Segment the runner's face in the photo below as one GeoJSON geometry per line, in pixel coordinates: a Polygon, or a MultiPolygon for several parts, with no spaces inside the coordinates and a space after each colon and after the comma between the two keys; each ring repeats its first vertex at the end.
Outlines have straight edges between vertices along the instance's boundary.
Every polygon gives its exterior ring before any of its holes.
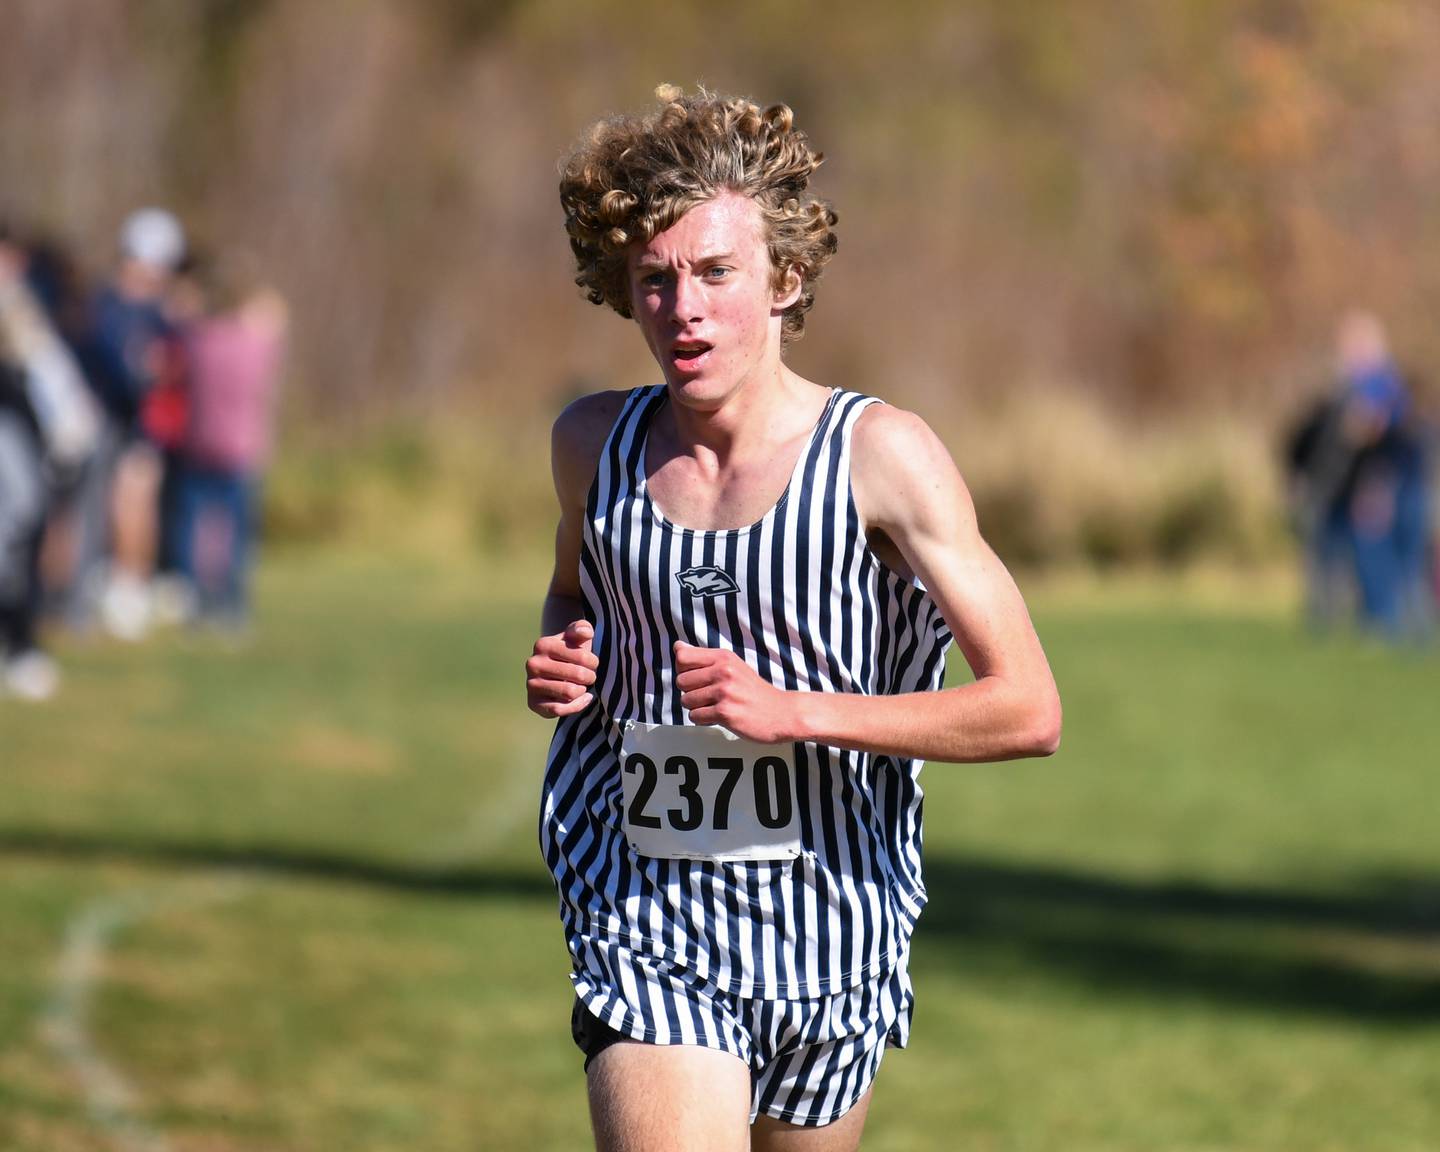
{"type": "Polygon", "coordinates": [[[689,210],[676,224],[643,245],[633,245],[628,256],[633,312],[673,395],[702,408],[716,407],[748,380],[779,367],[782,314],[800,289],[779,298],[773,290],[772,270],[759,207],[750,198],[726,192],[689,210]]]}

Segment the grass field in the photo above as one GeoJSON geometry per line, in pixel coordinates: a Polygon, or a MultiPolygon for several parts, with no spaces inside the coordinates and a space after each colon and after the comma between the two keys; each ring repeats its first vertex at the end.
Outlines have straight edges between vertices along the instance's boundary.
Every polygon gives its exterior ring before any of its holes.
{"type": "MultiPolygon", "coordinates": [[[[139,648],[70,644],[64,696],[43,709],[0,701],[0,1149],[11,1152],[107,1149],[345,1152],[585,1148],[588,1139],[580,1061],[569,1040],[566,955],[533,832],[547,726],[524,712],[518,669],[531,643],[539,589],[530,579],[419,562],[280,557],[263,572],[260,634],[240,651],[212,637],[171,635],[139,648]]],[[[1302,636],[1274,611],[1204,608],[1104,594],[1036,599],[1036,616],[1066,699],[1065,747],[1052,761],[927,769],[927,871],[932,898],[914,948],[919,1008],[911,1049],[886,1057],[872,1113],[867,1150],[1434,1150],[1440,1143],[1440,672],[1436,659],[1302,636]]]]}

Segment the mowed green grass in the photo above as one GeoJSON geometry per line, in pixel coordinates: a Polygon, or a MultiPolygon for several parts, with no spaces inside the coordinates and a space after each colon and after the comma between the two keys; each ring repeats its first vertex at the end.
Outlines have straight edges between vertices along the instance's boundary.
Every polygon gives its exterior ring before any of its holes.
{"type": "MultiPolygon", "coordinates": [[[[57,1037],[77,1006],[60,995],[60,961],[75,927],[114,914],[81,1018],[97,1054],[134,1089],[130,1113],[179,1151],[573,1149],[589,1142],[580,1059],[569,1041],[567,959],[533,831],[548,726],[524,712],[520,667],[532,641],[540,577],[421,562],[334,557],[274,559],[263,571],[260,632],[239,651],[210,636],[165,635],[142,647],[68,644],[65,695],[44,709],[0,701],[0,1148],[20,1152],[113,1147],[57,1037]]],[[[1037,597],[1034,610],[1067,704],[1064,748],[1050,761],[927,768],[927,868],[932,898],[913,949],[918,1008],[911,1049],[885,1058],[866,1149],[1277,1150],[1436,1149],[1440,1133],[1440,663],[1351,641],[1314,642],[1278,616],[1097,600],[1082,605],[1037,597]]]]}

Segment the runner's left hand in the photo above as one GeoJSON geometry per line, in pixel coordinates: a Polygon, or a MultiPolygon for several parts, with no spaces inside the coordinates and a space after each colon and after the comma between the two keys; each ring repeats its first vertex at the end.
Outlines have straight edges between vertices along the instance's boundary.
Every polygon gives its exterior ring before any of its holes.
{"type": "Polygon", "coordinates": [[[739,737],[762,743],[781,743],[796,739],[793,694],[770,685],[740,657],[730,650],[698,647],[677,641],[674,646],[677,674],[676,682],[682,693],[681,702],[694,723],[702,725],[721,725],[739,737]]]}

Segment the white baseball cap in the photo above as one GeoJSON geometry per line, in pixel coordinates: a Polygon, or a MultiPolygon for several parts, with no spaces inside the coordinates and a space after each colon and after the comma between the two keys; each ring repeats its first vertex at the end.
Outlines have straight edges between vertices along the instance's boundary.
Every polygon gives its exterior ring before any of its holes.
{"type": "Polygon", "coordinates": [[[163,209],[151,207],[133,212],[125,221],[120,234],[120,249],[126,257],[158,268],[173,269],[179,264],[185,253],[185,240],[182,226],[173,214],[163,209]]]}

